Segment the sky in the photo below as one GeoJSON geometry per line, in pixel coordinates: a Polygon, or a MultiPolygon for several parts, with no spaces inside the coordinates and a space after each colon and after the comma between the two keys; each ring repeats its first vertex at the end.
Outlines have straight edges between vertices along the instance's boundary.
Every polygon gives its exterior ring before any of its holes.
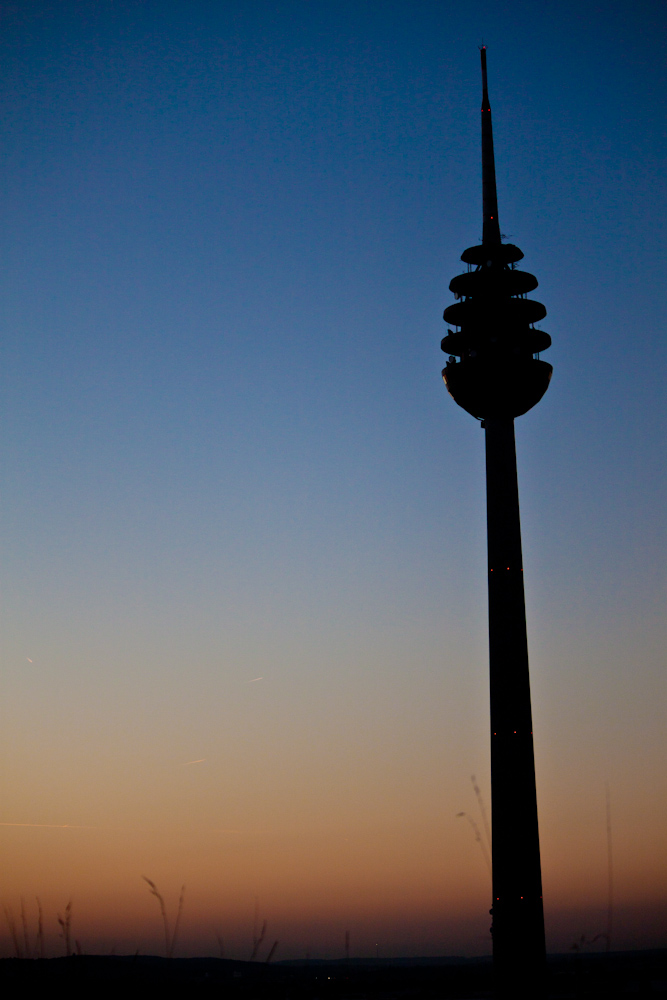
{"type": "MultiPolygon", "coordinates": [[[[441,381],[443,314],[463,250],[481,239],[480,46],[487,44],[501,230],[522,249],[546,309],[554,378],[541,404],[516,422],[547,944],[557,952],[606,930],[611,857],[614,948],[667,947],[667,693],[664,674],[665,62],[656,44],[667,26],[663,2],[452,3],[447,0],[201,0],[197,4],[166,0],[27,0],[0,4],[0,522],[2,587],[0,725],[0,899],[19,926],[22,898],[33,949],[39,897],[49,955],[63,953],[56,916],[72,901],[72,935],[87,952],[161,952],[160,909],[141,876],[154,880],[174,921],[181,885],[186,885],[177,954],[251,953],[254,920],[267,921],[266,945],[278,939],[277,958],[342,957],[346,930],[352,955],[473,955],[490,953],[485,827],[490,805],[483,435],[477,422],[452,402],[441,381]]],[[[2,925],[0,955],[14,953],[8,925],[2,925]]]]}

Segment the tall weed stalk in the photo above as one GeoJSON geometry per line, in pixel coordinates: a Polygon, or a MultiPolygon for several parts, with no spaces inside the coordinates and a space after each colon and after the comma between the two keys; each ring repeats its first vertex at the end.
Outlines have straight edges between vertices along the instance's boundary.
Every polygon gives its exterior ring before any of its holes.
{"type": "Polygon", "coordinates": [[[70,900],[65,909],[65,913],[64,917],[57,913],[57,921],[61,928],[60,936],[63,938],[65,945],[65,951],[68,958],[72,953],[71,944],[71,928],[72,906],[72,900],[70,900]]]}
{"type": "Polygon", "coordinates": [[[170,934],[168,918],[164,899],[158,890],[154,882],[145,876],[143,876],[144,881],[149,885],[149,889],[151,893],[158,901],[163,922],[165,939],[165,950],[167,958],[172,958],[182,915],[184,900],[185,884],[181,888],[177,914],[174,926],[173,934],[170,934]]]}

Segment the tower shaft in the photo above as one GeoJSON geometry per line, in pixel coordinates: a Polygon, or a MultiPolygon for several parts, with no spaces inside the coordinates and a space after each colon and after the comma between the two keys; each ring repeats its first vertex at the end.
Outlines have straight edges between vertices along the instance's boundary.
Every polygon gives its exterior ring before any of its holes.
{"type": "Polygon", "coordinates": [[[512,416],[485,419],[486,452],[491,746],[493,895],[493,949],[497,991],[500,997],[540,996],[545,974],[545,943],[530,691],[514,424],[512,416]]]}

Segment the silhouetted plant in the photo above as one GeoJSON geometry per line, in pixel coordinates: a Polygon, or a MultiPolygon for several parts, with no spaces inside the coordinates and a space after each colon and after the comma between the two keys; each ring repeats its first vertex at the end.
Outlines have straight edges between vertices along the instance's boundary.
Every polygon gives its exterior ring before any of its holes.
{"type": "Polygon", "coordinates": [[[570,950],[579,953],[588,945],[592,945],[601,940],[606,940],[607,936],[605,932],[597,933],[593,938],[586,938],[586,936],[582,934],[580,938],[572,944],[570,950]]]}
{"type": "Polygon", "coordinates": [[[72,900],[70,900],[65,909],[65,916],[63,917],[59,914],[57,914],[57,920],[60,925],[62,930],[60,935],[63,939],[65,944],[65,951],[68,958],[72,953],[71,946],[71,927],[72,905],[72,900]]]}
{"type": "Polygon", "coordinates": [[[10,908],[5,907],[4,912],[14,950],[15,958],[45,958],[43,921],[43,913],[40,899],[36,897],[38,914],[37,919],[37,925],[34,946],[31,946],[27,911],[24,899],[21,896],[20,911],[20,917],[21,927],[19,927],[10,908]]]}
{"type": "Polygon", "coordinates": [[[267,922],[265,919],[260,930],[258,933],[259,923],[259,902],[258,897],[255,897],[255,902],[253,928],[253,945],[250,957],[250,961],[253,961],[256,957],[266,934],[267,926],[267,922]]]}
{"type": "Polygon", "coordinates": [[[267,926],[267,921],[264,919],[259,936],[255,933],[253,937],[253,947],[250,959],[252,961],[256,958],[257,954],[266,934],[267,926]]]}
{"type": "Polygon", "coordinates": [[[21,896],[21,918],[23,933],[25,952],[26,957],[29,957],[31,953],[29,936],[27,918],[24,899],[21,896]]]}
{"type": "Polygon", "coordinates": [[[37,932],[36,941],[36,955],[42,960],[45,956],[43,922],[43,913],[40,899],[36,897],[38,912],[37,932]]]}
{"type": "Polygon", "coordinates": [[[13,944],[16,958],[21,959],[23,955],[17,928],[12,912],[10,908],[5,907],[4,910],[5,917],[13,944]]]}
{"type": "Polygon", "coordinates": [[[476,781],[475,775],[471,775],[471,781],[476,798],[486,837],[486,843],[482,836],[478,825],[474,818],[465,812],[460,812],[456,814],[457,818],[466,818],[474,833],[476,842],[480,845],[480,849],[483,855],[485,864],[492,878],[491,845],[491,830],[489,825],[483,800],[480,789],[476,781]]]}
{"type": "Polygon", "coordinates": [[[491,851],[492,843],[492,838],[490,825],[487,818],[486,811],[480,788],[477,783],[475,775],[471,775],[471,781],[482,819],[486,836],[486,841],[489,851],[491,851]]]}
{"type": "Polygon", "coordinates": [[[223,938],[220,933],[220,932],[216,930],[215,935],[218,943],[219,953],[219,957],[224,960],[224,943],[223,938]]]}
{"type": "Polygon", "coordinates": [[[491,861],[484,843],[478,826],[474,819],[468,814],[464,812],[460,812],[456,814],[457,818],[466,818],[474,831],[475,839],[479,844],[484,858],[485,863],[489,871],[490,875],[492,875],[492,870],[491,861]]]}
{"type": "Polygon", "coordinates": [[[273,957],[278,946],[278,940],[275,940],[267,956],[266,960],[266,964],[269,964],[273,957]]]}
{"type": "Polygon", "coordinates": [[[178,933],[183,909],[185,885],[182,885],[179,898],[177,914],[174,926],[169,957],[172,958],[178,933]]]}
{"type": "Polygon", "coordinates": [[[168,919],[164,900],[153,881],[144,876],[143,878],[149,886],[150,891],[158,900],[163,921],[165,938],[165,949],[167,958],[172,958],[182,913],[184,898],[185,885],[182,886],[178,905],[178,909],[173,934],[170,936],[168,919]]]}

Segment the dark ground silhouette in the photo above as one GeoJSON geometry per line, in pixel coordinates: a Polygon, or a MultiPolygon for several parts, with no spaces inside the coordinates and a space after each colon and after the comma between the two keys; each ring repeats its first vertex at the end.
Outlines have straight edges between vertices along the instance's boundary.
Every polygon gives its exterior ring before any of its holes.
{"type": "MultiPolygon", "coordinates": [[[[83,956],[40,960],[0,959],[0,981],[8,996],[41,996],[66,995],[68,999],[113,997],[128,1000],[138,997],[205,997],[271,1000],[395,1000],[451,1000],[455,998],[492,997],[491,959],[424,958],[418,959],[281,962],[271,964],[207,958],[169,959],[146,956],[83,956]]],[[[667,998],[667,949],[642,952],[553,956],[548,959],[551,998],[667,998]]]]}

